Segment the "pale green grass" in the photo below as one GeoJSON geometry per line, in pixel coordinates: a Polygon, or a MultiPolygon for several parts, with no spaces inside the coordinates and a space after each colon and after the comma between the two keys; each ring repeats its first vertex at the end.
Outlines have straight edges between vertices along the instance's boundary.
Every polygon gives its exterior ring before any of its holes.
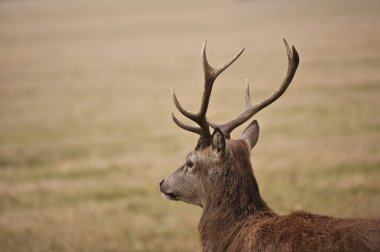
{"type": "MultiPolygon", "coordinates": [[[[378,28],[380,5],[377,1],[193,1],[189,2],[173,1],[62,1],[1,1],[0,9],[0,251],[200,251],[197,224],[202,210],[197,207],[165,200],[159,193],[158,182],[173,171],[182,163],[187,152],[195,146],[197,136],[180,130],[171,122],[170,113],[174,109],[169,88],[174,88],[183,105],[191,110],[197,110],[202,89],[200,51],[203,40],[208,39],[208,55],[212,64],[219,65],[244,45],[246,50],[241,58],[216,81],[210,106],[210,117],[217,121],[229,120],[243,109],[244,79],[249,78],[254,102],[263,99],[276,89],[284,76],[287,64],[285,51],[281,41],[284,36],[297,47],[301,57],[301,63],[295,79],[286,94],[277,102],[257,115],[261,128],[260,140],[252,155],[252,163],[264,198],[273,209],[283,214],[300,209],[323,214],[344,217],[380,217],[380,115],[380,32],[378,28]]],[[[238,138],[242,128],[233,135],[238,138]]]]}

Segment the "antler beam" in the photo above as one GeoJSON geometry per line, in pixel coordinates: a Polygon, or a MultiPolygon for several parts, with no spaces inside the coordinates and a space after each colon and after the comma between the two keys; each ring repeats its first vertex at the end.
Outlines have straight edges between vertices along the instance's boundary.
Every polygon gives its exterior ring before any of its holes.
{"type": "Polygon", "coordinates": [[[292,80],[296,72],[297,68],[299,64],[299,56],[294,46],[290,50],[290,48],[286,40],[284,38],[284,43],[286,48],[288,59],[288,69],[285,77],[282,83],[277,91],[276,91],[269,97],[263,101],[256,105],[252,106],[251,103],[249,91],[249,86],[247,82],[246,99],[246,110],[234,119],[231,121],[224,124],[216,124],[208,121],[209,125],[213,128],[219,128],[223,133],[226,138],[230,138],[230,134],[233,130],[239,126],[244,123],[261,110],[269,105],[275,101],[286,91],[292,80]]]}
{"type": "Polygon", "coordinates": [[[204,85],[204,90],[200,110],[196,113],[192,113],[184,109],[179,102],[174,92],[172,90],[173,99],[174,103],[177,108],[184,116],[197,123],[199,127],[190,126],[183,123],[177,119],[173,112],[172,115],[172,119],[177,125],[183,129],[199,134],[204,145],[208,145],[211,141],[211,135],[208,122],[206,116],[213,84],[218,75],[226,69],[244,52],[244,48],[241,50],[226,63],[223,65],[217,68],[212,67],[209,63],[207,59],[206,52],[206,47],[207,41],[205,41],[202,48],[202,60],[205,80],[204,85]]]}

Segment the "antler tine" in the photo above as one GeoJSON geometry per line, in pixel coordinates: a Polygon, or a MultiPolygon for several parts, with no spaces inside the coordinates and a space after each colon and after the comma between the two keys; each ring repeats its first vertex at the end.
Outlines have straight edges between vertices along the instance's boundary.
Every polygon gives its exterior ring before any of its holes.
{"type": "Polygon", "coordinates": [[[181,122],[172,114],[172,118],[175,123],[181,128],[201,135],[201,138],[207,142],[211,141],[211,135],[208,122],[206,118],[206,115],[208,107],[212,89],[214,81],[218,76],[221,73],[227,68],[241,55],[244,50],[244,48],[241,50],[226,63],[222,66],[217,68],[212,67],[208,62],[206,54],[206,49],[207,41],[205,41],[203,45],[201,53],[205,80],[204,86],[204,90],[203,94],[200,108],[197,113],[193,113],[189,112],[182,107],[173,91],[172,90],[173,100],[175,105],[180,112],[186,117],[197,123],[201,127],[199,128],[187,125],[186,125],[181,122]]]}
{"type": "Polygon", "coordinates": [[[172,88],[171,90],[172,94],[174,103],[177,109],[185,116],[190,119],[194,121],[195,119],[196,121],[196,114],[191,113],[186,110],[183,108],[182,107],[179,102],[172,88]]]}
{"type": "MultiPolygon", "coordinates": [[[[285,77],[283,81],[278,90],[277,90],[269,97],[260,103],[256,105],[252,106],[252,105],[248,107],[246,102],[246,110],[241,114],[231,121],[227,123],[223,124],[217,124],[209,122],[210,126],[214,128],[218,127],[224,134],[226,138],[230,138],[230,133],[237,127],[244,123],[261,110],[269,105],[275,101],[286,91],[292,80],[296,72],[297,68],[299,64],[299,56],[297,51],[293,45],[291,50],[286,40],[284,38],[284,42],[287,53],[288,59],[288,69],[285,77]]],[[[249,100],[249,87],[247,87],[246,101],[249,100]]]]}
{"type": "Polygon", "coordinates": [[[210,97],[214,81],[218,76],[221,73],[231,65],[243,52],[245,48],[243,48],[228,61],[222,66],[221,66],[217,68],[212,67],[209,63],[206,55],[206,51],[207,39],[203,44],[201,56],[202,54],[202,58],[203,66],[205,80],[203,97],[202,98],[202,102],[201,107],[198,113],[198,114],[203,116],[204,117],[205,117],[208,107],[210,97]]]}
{"type": "MultiPolygon", "coordinates": [[[[248,78],[246,78],[246,82],[245,99],[245,105],[246,109],[248,109],[252,107],[252,103],[250,94],[250,90],[248,80],[248,78]]],[[[222,127],[224,126],[211,122],[208,118],[207,120],[211,128],[212,127],[213,129],[222,127]]],[[[229,138],[229,135],[228,136],[229,138]]]]}
{"type": "Polygon", "coordinates": [[[249,85],[248,78],[246,78],[246,90],[245,101],[246,109],[250,108],[251,106],[252,108],[252,103],[250,94],[250,90],[249,85]]]}
{"type": "Polygon", "coordinates": [[[175,117],[174,113],[172,113],[172,118],[175,123],[181,128],[188,131],[201,135],[202,131],[201,133],[201,128],[197,127],[190,126],[185,124],[180,121],[175,117]]]}
{"type": "Polygon", "coordinates": [[[203,66],[205,77],[206,82],[211,79],[214,80],[215,80],[220,73],[221,73],[227,68],[242,54],[245,49],[245,46],[228,61],[223,65],[219,67],[215,68],[211,66],[208,62],[207,58],[206,53],[207,40],[205,40],[202,48],[202,54],[201,52],[202,58],[203,66]]]}

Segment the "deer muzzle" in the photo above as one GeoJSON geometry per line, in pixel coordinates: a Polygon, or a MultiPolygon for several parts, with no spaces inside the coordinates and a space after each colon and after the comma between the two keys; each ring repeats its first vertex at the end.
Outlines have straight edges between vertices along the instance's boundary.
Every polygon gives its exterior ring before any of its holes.
{"type": "Polygon", "coordinates": [[[169,189],[171,188],[168,188],[167,183],[164,182],[167,180],[162,180],[159,182],[160,190],[164,195],[167,199],[172,200],[177,200],[175,201],[179,200],[176,194],[169,189]]]}

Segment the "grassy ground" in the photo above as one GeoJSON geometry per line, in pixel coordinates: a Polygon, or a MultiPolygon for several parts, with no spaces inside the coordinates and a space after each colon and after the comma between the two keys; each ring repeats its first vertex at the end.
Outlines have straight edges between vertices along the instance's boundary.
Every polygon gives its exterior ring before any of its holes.
{"type": "Polygon", "coordinates": [[[221,64],[245,44],[246,52],[216,83],[210,107],[210,116],[217,121],[227,120],[243,109],[244,78],[249,77],[254,101],[263,99],[277,88],[285,73],[287,61],[281,38],[285,37],[299,50],[301,62],[297,75],[288,91],[280,100],[257,116],[262,129],[259,143],[252,155],[254,168],[263,196],[271,207],[282,214],[298,209],[342,217],[380,217],[380,210],[380,70],[380,14],[379,1],[196,1],[184,2],[171,0],[159,1],[0,1],[0,251],[192,251],[200,249],[196,225],[202,211],[197,207],[165,200],[158,191],[158,181],[168,175],[183,162],[185,154],[195,146],[196,137],[179,129],[171,122],[170,113],[173,109],[169,88],[174,87],[184,106],[195,110],[199,103],[202,87],[202,78],[199,55],[203,40],[208,39],[209,59],[214,65],[221,64]]]}

